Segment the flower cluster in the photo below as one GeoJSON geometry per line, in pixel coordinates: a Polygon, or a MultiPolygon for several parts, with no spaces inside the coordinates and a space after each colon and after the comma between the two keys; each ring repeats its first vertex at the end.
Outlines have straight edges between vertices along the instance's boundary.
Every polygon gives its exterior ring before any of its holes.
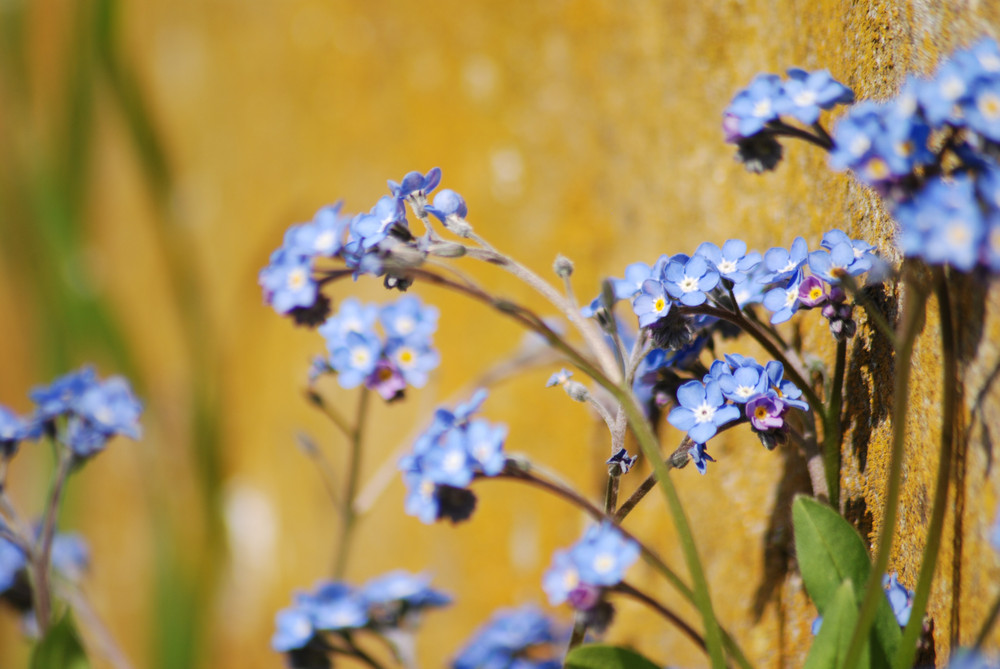
{"type": "Polygon", "coordinates": [[[117,376],[101,381],[90,366],[58,378],[46,387],[36,387],[28,393],[36,406],[34,414],[29,417],[22,417],[0,405],[0,451],[6,458],[15,454],[19,441],[39,438],[44,431],[53,435],[79,459],[88,458],[103,450],[108,440],[119,433],[137,440],[142,434],[138,420],[143,406],[134,396],[127,380],[117,376]]]}
{"type": "Polygon", "coordinates": [[[282,245],[272,253],[268,265],[261,270],[258,280],[263,290],[265,302],[282,315],[291,315],[299,323],[312,326],[322,323],[330,309],[329,301],[320,292],[321,284],[330,274],[317,263],[324,258],[340,258],[356,278],[363,274],[384,277],[386,287],[406,290],[412,281],[406,270],[420,266],[429,254],[450,257],[464,254],[463,245],[442,241],[433,234],[428,219],[428,212],[441,220],[445,227],[462,236],[468,236],[469,228],[465,220],[467,209],[463,198],[452,190],[442,189],[435,197],[433,206],[428,206],[428,196],[441,182],[441,169],[433,168],[425,174],[410,171],[400,182],[388,181],[390,195],[382,196],[369,212],[349,216],[341,212],[342,203],[321,208],[310,222],[294,225],[287,230],[282,245]],[[410,228],[406,215],[406,203],[425,226],[427,233],[418,238],[410,228]]]}
{"type": "Polygon", "coordinates": [[[965,272],[980,266],[995,272],[1000,270],[1000,68],[1000,49],[994,40],[985,39],[966,49],[957,51],[939,67],[933,78],[909,78],[896,98],[884,103],[866,102],[853,107],[836,126],[830,160],[833,167],[850,170],[885,196],[900,227],[898,245],[905,256],[919,258],[933,265],[947,264],[965,272]]]}
{"type": "Polygon", "coordinates": [[[802,124],[817,126],[821,110],[829,110],[838,105],[851,103],[854,99],[853,92],[837,81],[825,70],[810,72],[797,68],[787,70],[788,79],[784,80],[773,74],[760,74],[748,86],[737,93],[724,113],[723,128],[727,142],[737,144],[737,158],[752,172],[761,172],[774,169],[782,157],[782,149],[776,137],[784,135],[807,137],[820,144],[828,141],[824,130],[818,135],[810,134],[786,123],[781,117],[792,118],[802,124]]]}
{"type": "Polygon", "coordinates": [[[705,474],[706,462],[713,459],[705,453],[704,445],[722,426],[741,418],[742,413],[764,445],[770,450],[787,440],[788,427],[785,417],[792,407],[806,412],[809,406],[801,397],[803,392],[784,376],[784,367],[780,362],[770,361],[764,367],[751,358],[735,354],[727,354],[724,360],[715,360],[702,381],[693,380],[681,385],[677,392],[677,404],[668,415],[668,421],[675,427],[686,432],[695,445],[691,456],[701,474],[705,474]]]}
{"type": "Polygon", "coordinates": [[[314,363],[311,373],[312,379],[324,372],[336,373],[340,385],[345,388],[353,388],[363,383],[388,401],[401,398],[407,385],[419,388],[426,384],[428,373],[437,367],[441,358],[432,345],[432,336],[437,327],[438,311],[434,306],[425,306],[415,296],[404,296],[395,302],[379,307],[374,304],[363,305],[354,298],[344,299],[337,313],[330,316],[317,330],[324,337],[329,356],[314,363]],[[380,337],[375,328],[377,322],[381,324],[386,336],[380,337]]]}
{"type": "Polygon", "coordinates": [[[604,594],[607,589],[620,583],[629,567],[639,558],[640,546],[633,540],[624,536],[618,528],[610,523],[605,522],[599,525],[590,527],[579,541],[569,549],[557,551],[553,556],[553,563],[543,578],[543,587],[552,605],[568,602],[575,609],[593,617],[588,621],[599,629],[605,626],[610,619],[610,605],[605,601],[604,594]]]}
{"type": "Polygon", "coordinates": [[[536,608],[527,606],[517,609],[507,609],[496,612],[490,620],[479,628],[452,662],[452,669],[557,669],[563,665],[552,645],[562,641],[564,634],[549,618],[536,608]]]}
{"type": "Polygon", "coordinates": [[[330,666],[328,656],[332,652],[343,651],[352,647],[348,637],[351,632],[364,629],[384,633],[387,629],[403,627],[426,609],[445,606],[451,603],[450,597],[429,587],[430,578],[425,575],[412,575],[404,571],[395,571],[373,579],[359,589],[342,582],[323,581],[310,592],[297,594],[293,605],[279,612],[275,619],[276,630],[270,642],[274,650],[288,654],[290,667],[330,666]],[[337,644],[341,640],[346,640],[345,645],[337,644]]]}
{"type": "Polygon", "coordinates": [[[471,418],[486,399],[487,392],[480,388],[469,401],[456,407],[454,411],[440,408],[436,411],[432,424],[415,442],[411,453],[402,458],[399,465],[407,487],[406,512],[429,524],[444,517],[456,522],[467,519],[475,508],[475,496],[467,487],[475,476],[496,476],[504,470],[506,459],[503,448],[508,428],[503,424],[494,425],[485,420],[471,418]]]}

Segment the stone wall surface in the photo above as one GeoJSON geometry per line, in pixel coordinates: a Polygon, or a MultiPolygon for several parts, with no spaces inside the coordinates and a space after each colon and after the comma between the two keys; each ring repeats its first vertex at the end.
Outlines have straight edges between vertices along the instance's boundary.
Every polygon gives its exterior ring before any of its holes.
{"type": "MultiPolygon", "coordinates": [[[[170,220],[191,238],[185,267],[207,309],[202,352],[218,395],[221,498],[228,544],[204,617],[202,667],[273,667],[281,661],[268,647],[274,612],[331,570],[337,522],[315,468],[296,448],[296,432],[311,433],[339,469],[347,448],[301,397],[308,363],[323,342],[262,306],[255,278],[286,227],[341,197],[348,211],[366,210],[383,194],[385,180],[440,165],[445,185],[465,195],[476,231],[546,277],[557,252],[574,260],[576,294],[589,301],[605,276],[620,276],[627,264],[739,236],[759,251],[803,236],[813,245],[833,226],[870,241],[896,263],[893,226],[875,194],[847,174],[834,172],[816,148],[787,141],[783,164],[766,176],[746,173],[721,135],[720,116],[734,93],[760,72],[827,68],[862,99],[891,97],[909,73],[929,74],[950,51],[983,35],[1000,36],[1000,1],[760,0],[554,0],[543,2],[284,0],[147,0],[122,7],[123,47],[136,69],[171,160],[170,220]]],[[[183,405],[195,374],[153,226],[155,215],[120,118],[104,113],[93,138],[98,146],[81,263],[110,302],[146,382],[147,438],[138,446],[120,442],[79,475],[66,517],[92,539],[94,603],[137,666],[156,666],[157,605],[153,596],[154,528],[166,524],[182,562],[204,560],[212,528],[197,519],[196,454],[182,445],[191,417],[183,405]]],[[[747,430],[734,430],[711,443],[716,462],[703,478],[690,468],[673,473],[697,538],[719,617],[759,667],[798,667],[803,662],[815,613],[798,577],[791,537],[790,499],[810,488],[801,457],[789,448],[767,453],[747,430]]],[[[479,510],[465,525],[427,527],[403,514],[403,485],[393,475],[362,521],[347,576],[358,582],[393,568],[428,571],[457,604],[426,616],[417,646],[424,667],[441,666],[496,607],[545,602],[539,582],[553,551],[576,541],[585,523],[580,514],[534,490],[503,482],[478,484],[479,510]]],[[[1000,290],[983,280],[956,278],[962,375],[961,456],[930,608],[938,667],[955,644],[971,643],[998,589],[1000,560],[985,539],[1000,503],[1000,477],[992,444],[1000,435],[1000,290]]],[[[441,367],[431,384],[399,405],[374,407],[363,469],[365,482],[391,469],[399,451],[428,422],[434,406],[467,397],[467,383],[520,345],[518,328],[452,294],[416,284],[412,292],[440,306],[441,367]]],[[[494,388],[484,414],[510,425],[509,450],[523,453],[600,499],[608,447],[605,432],[585,408],[542,386],[552,367],[494,388]]],[[[843,490],[848,515],[873,542],[880,528],[891,431],[893,355],[885,340],[864,324],[849,348],[843,490]]],[[[889,566],[908,587],[916,582],[933,492],[940,430],[941,368],[936,304],[932,299],[914,359],[899,536],[889,566]]],[[[25,389],[50,373],[39,333],[56,326],[32,302],[16,258],[0,254],[0,313],[18,313],[25,324],[1,334],[0,401],[26,411],[25,389]]],[[[705,666],[700,650],[638,605],[622,601],[608,640],[634,646],[663,665],[705,666]]],[[[60,97],[49,88],[66,2],[32,2],[38,85],[34,127],[41,127],[60,97]]],[[[627,525],[684,575],[683,560],[661,497],[652,494],[627,525]]],[[[545,301],[497,270],[462,261],[459,265],[491,289],[547,313],[545,301]]],[[[28,509],[44,481],[44,457],[28,454],[13,491],[28,509]]],[[[830,364],[834,345],[817,315],[807,313],[798,326],[805,345],[830,364]]],[[[698,615],[641,564],[628,574],[694,623],[698,615]]],[[[0,666],[23,659],[12,617],[1,616],[0,666]]],[[[334,298],[391,299],[376,281],[336,285],[334,298]]],[[[350,412],[356,393],[323,387],[337,405],[350,412]]],[[[648,471],[643,464],[623,482],[626,494],[648,471]]],[[[663,448],[673,449],[680,436],[667,425],[663,448]]],[[[760,357],[763,353],[739,341],[733,349],[760,357]]],[[[898,309],[897,294],[884,300],[890,316],[898,309]]]]}

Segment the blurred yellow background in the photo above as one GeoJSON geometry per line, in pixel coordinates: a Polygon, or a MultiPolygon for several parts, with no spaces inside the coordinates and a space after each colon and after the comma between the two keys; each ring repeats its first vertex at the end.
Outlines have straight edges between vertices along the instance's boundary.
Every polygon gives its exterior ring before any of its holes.
{"type": "MultiPolygon", "coordinates": [[[[2,72],[0,84],[0,403],[28,412],[27,389],[91,360],[103,375],[126,373],[146,404],[142,442],[119,440],[72,479],[61,525],[86,533],[94,560],[85,590],[135,667],[278,667],[283,660],[269,649],[274,613],[332,570],[338,521],[316,468],[297,446],[296,434],[309,434],[341,473],[347,448],[335,429],[302,398],[310,357],[323,351],[323,339],[264,306],[256,278],[287,226],[342,198],[349,212],[365,211],[409,170],[444,169],[443,185],[464,194],[476,231],[547,278],[557,251],[576,262],[575,287],[582,301],[596,295],[601,277],[620,275],[627,264],[739,236],[759,250],[839,225],[888,249],[891,239],[870,195],[828,169],[817,151],[792,144],[776,174],[747,175],[722,140],[720,117],[732,94],[758,72],[797,66],[829,69],[863,98],[887,94],[909,69],[929,70],[938,55],[997,20],[997,2],[960,13],[949,3],[911,15],[905,2],[840,2],[550,0],[543,2],[281,0],[0,1],[2,72]]],[[[395,474],[361,521],[347,573],[356,584],[395,567],[429,572],[456,604],[425,617],[418,644],[422,666],[442,666],[496,607],[545,601],[539,583],[553,550],[575,542],[585,524],[580,514],[532,489],[505,482],[478,483],[479,509],[463,526],[426,526],[402,513],[404,485],[395,474]]],[[[689,469],[676,473],[724,623],[761,667],[797,666],[814,612],[789,568],[787,505],[797,467],[793,457],[764,451],[748,432],[712,444],[718,463],[705,478],[689,469]]],[[[519,348],[522,332],[480,306],[418,284],[411,291],[440,307],[441,366],[426,389],[409,392],[405,403],[374,407],[364,455],[363,482],[389,466],[440,403],[465,399],[468,381],[519,348]]],[[[507,450],[523,452],[600,499],[608,440],[586,408],[543,386],[554,365],[495,388],[483,413],[510,426],[507,450]]],[[[705,664],[700,651],[645,610],[623,602],[609,639],[637,646],[661,663],[692,667],[705,664]]],[[[26,512],[39,514],[50,465],[44,448],[26,447],[13,466],[12,493],[26,512]]],[[[651,495],[629,526],[684,574],[660,496],[651,495]]],[[[497,269],[456,262],[493,290],[549,314],[542,300],[497,269]]],[[[0,667],[24,666],[27,651],[12,615],[0,614],[0,667]]],[[[333,287],[335,302],[350,294],[381,303],[396,298],[370,277],[333,287]]],[[[694,622],[697,617],[641,564],[629,572],[694,622]]],[[[327,384],[322,390],[349,414],[358,394],[327,384]]],[[[996,584],[1000,569],[988,556],[976,558],[996,584]]],[[[996,509],[996,474],[982,499],[996,509]]],[[[627,492],[646,474],[645,466],[623,483],[627,492]]]]}

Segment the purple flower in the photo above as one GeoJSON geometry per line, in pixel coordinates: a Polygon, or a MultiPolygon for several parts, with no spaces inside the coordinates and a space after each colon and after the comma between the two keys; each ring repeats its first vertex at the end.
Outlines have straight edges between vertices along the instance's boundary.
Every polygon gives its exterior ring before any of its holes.
{"type": "Polygon", "coordinates": [[[716,434],[719,427],[739,418],[739,411],[737,407],[727,404],[717,382],[713,380],[704,385],[698,381],[690,381],[680,386],[677,392],[679,406],[672,409],[667,420],[675,427],[686,432],[693,441],[703,444],[716,434]]]}
{"type": "Polygon", "coordinates": [[[801,305],[807,308],[811,308],[820,306],[826,302],[828,297],[823,280],[816,276],[810,276],[803,280],[798,289],[798,300],[801,305]]]}
{"type": "Polygon", "coordinates": [[[407,382],[391,359],[380,357],[376,363],[375,367],[371,373],[364,381],[366,388],[376,391],[384,400],[388,402],[402,397],[407,382]]]}
{"type": "Polygon", "coordinates": [[[771,395],[761,395],[748,402],[746,406],[746,415],[754,429],[764,432],[772,430],[781,430],[784,426],[784,415],[787,411],[786,404],[776,397],[771,395]]]}

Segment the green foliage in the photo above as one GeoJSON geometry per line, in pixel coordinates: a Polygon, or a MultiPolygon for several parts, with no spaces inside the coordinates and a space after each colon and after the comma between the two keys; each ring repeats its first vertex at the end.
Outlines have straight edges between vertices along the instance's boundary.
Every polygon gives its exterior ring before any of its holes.
{"type": "Polygon", "coordinates": [[[48,632],[39,642],[34,649],[30,661],[30,669],[90,669],[91,665],[82,646],[70,613],[68,611],[48,632]]]}
{"type": "MultiPolygon", "coordinates": [[[[863,596],[863,588],[868,579],[872,567],[864,542],[854,527],[833,509],[811,498],[800,496],[793,502],[793,521],[797,555],[806,590],[825,621],[809,657],[810,667],[835,667],[849,644],[863,596]],[[845,601],[845,585],[853,595],[853,602],[845,601]]],[[[862,655],[860,667],[889,667],[900,643],[901,633],[887,599],[880,601],[873,628],[862,655]]]]}
{"type": "Polygon", "coordinates": [[[564,665],[565,669],[656,669],[657,665],[638,653],[625,648],[600,644],[587,644],[575,648],[567,655],[564,665]]]}

